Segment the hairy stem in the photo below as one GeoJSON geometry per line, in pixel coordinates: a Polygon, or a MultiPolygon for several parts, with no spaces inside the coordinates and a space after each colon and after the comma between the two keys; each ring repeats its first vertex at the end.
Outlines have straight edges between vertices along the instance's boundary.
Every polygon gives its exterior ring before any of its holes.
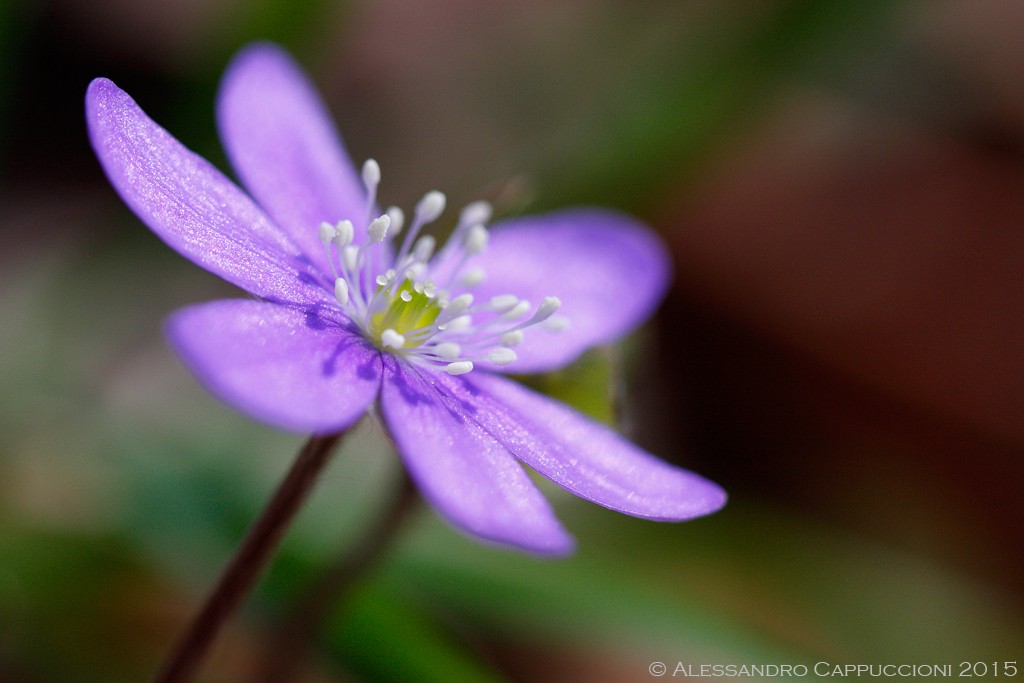
{"type": "Polygon", "coordinates": [[[325,436],[313,436],[304,445],[289,471],[227,565],[206,601],[170,654],[155,679],[156,683],[184,683],[192,679],[224,623],[232,615],[257,579],[295,515],[307,497],[342,435],[342,433],[325,436]]]}

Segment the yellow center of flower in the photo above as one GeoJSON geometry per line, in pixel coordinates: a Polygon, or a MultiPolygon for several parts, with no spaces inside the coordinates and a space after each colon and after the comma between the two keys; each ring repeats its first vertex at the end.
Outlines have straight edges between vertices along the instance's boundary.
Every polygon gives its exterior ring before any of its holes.
{"type": "Polygon", "coordinates": [[[421,345],[428,337],[414,335],[416,331],[428,329],[435,322],[442,310],[437,298],[428,296],[421,288],[417,288],[412,281],[406,280],[398,289],[391,294],[383,310],[374,312],[370,317],[367,333],[379,347],[385,346],[384,333],[389,329],[405,338],[404,348],[415,348],[421,345]]]}

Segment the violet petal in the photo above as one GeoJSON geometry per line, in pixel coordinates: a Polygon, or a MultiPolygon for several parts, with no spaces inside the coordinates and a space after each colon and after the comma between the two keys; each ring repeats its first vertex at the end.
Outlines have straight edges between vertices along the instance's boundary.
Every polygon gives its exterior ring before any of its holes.
{"type": "Polygon", "coordinates": [[[475,417],[440,385],[433,374],[421,371],[390,356],[385,356],[385,376],[382,392],[382,407],[385,420],[410,473],[425,497],[454,526],[477,537],[541,554],[560,555],[572,551],[574,542],[555,517],[548,503],[516,460],[475,421],[475,417]]]}
{"type": "Polygon", "coordinates": [[[316,305],[306,309],[248,300],[219,300],[178,310],[167,322],[168,337],[188,367],[211,393],[248,416],[276,427],[295,432],[325,434],[343,430],[359,419],[378,394],[381,375],[380,353],[359,336],[320,313],[316,305]]]}
{"type": "Polygon", "coordinates": [[[575,209],[537,216],[509,220],[494,225],[487,250],[468,263],[485,269],[486,279],[472,292],[479,302],[495,295],[514,294],[537,305],[547,296],[557,296],[563,304],[556,315],[565,317],[570,325],[562,331],[552,333],[543,325],[528,329],[522,344],[514,348],[519,359],[510,365],[500,368],[501,372],[535,372],[553,369],[569,363],[587,348],[615,341],[650,316],[665,294],[671,275],[667,252],[658,237],[635,219],[611,211],[594,209],[575,209]]]}
{"type": "Polygon", "coordinates": [[[163,241],[191,261],[259,297],[299,303],[331,300],[318,269],[306,259],[299,248],[233,183],[206,161],[190,151],[142,112],[132,98],[107,79],[96,79],[89,86],[86,98],[87,120],[91,142],[109,179],[124,201],[163,241]]]}
{"type": "Polygon", "coordinates": [[[680,521],[712,513],[725,505],[726,494],[718,485],[696,474],[666,463],[629,442],[610,429],[550,398],[536,393],[509,379],[487,373],[475,372],[461,377],[440,379],[472,414],[475,420],[514,455],[532,468],[578,496],[622,513],[644,518],[667,521],[680,521]]]}
{"type": "MultiPolygon", "coordinates": [[[[217,119],[222,140],[232,164],[246,188],[274,220],[312,257],[325,273],[329,272],[318,230],[322,221],[333,224],[342,219],[350,219],[358,228],[364,227],[367,209],[365,189],[338,136],[326,107],[304,73],[287,53],[272,44],[259,43],[246,48],[234,58],[223,77],[217,103],[217,119]]],[[[356,243],[365,239],[357,229],[356,243]]]]}

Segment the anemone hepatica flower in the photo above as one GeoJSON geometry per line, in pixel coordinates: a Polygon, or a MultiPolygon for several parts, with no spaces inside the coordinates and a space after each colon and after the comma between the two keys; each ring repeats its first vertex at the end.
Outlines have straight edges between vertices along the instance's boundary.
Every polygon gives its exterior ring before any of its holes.
{"type": "Polygon", "coordinates": [[[522,467],[520,461],[580,497],[630,515],[657,520],[683,520],[713,512],[725,503],[724,491],[706,479],[658,460],[598,423],[499,374],[547,371],[569,363],[589,347],[614,341],[649,316],[664,294],[670,273],[664,248],[652,232],[628,217],[603,210],[579,209],[489,224],[490,208],[484,202],[467,205],[443,247],[420,230],[443,213],[445,195],[429,191],[417,205],[407,227],[400,209],[377,209],[378,165],[370,160],[358,172],[350,161],[316,92],[292,59],[275,46],[260,44],[245,49],[228,68],[219,93],[217,121],[229,157],[249,195],[147,117],[129,96],[107,79],[96,79],[87,90],[87,116],[91,142],[109,178],[126,203],[162,240],[193,262],[247,291],[256,298],[208,302],[178,311],[167,324],[169,339],[188,367],[213,394],[254,419],[288,430],[326,435],[347,429],[375,402],[405,464],[421,492],[450,523],[476,537],[542,554],[570,552],[573,541],[522,467]]]}

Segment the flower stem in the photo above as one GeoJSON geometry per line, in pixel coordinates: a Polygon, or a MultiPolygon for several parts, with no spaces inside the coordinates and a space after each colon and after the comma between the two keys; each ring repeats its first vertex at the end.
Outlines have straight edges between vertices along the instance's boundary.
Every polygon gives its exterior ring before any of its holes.
{"type": "Polygon", "coordinates": [[[155,683],[184,683],[192,678],[204,658],[222,626],[237,608],[260,574],[298,510],[307,497],[342,435],[342,433],[325,436],[313,436],[304,445],[289,471],[225,568],[216,585],[155,678],[155,683]]]}
{"type": "Polygon", "coordinates": [[[321,628],[338,604],[362,577],[390,547],[388,541],[394,539],[418,500],[415,487],[403,467],[401,490],[394,497],[389,507],[352,547],[348,548],[331,562],[301,600],[276,629],[263,661],[260,679],[263,683],[280,683],[299,679],[296,675],[302,666],[308,650],[321,628]]]}

